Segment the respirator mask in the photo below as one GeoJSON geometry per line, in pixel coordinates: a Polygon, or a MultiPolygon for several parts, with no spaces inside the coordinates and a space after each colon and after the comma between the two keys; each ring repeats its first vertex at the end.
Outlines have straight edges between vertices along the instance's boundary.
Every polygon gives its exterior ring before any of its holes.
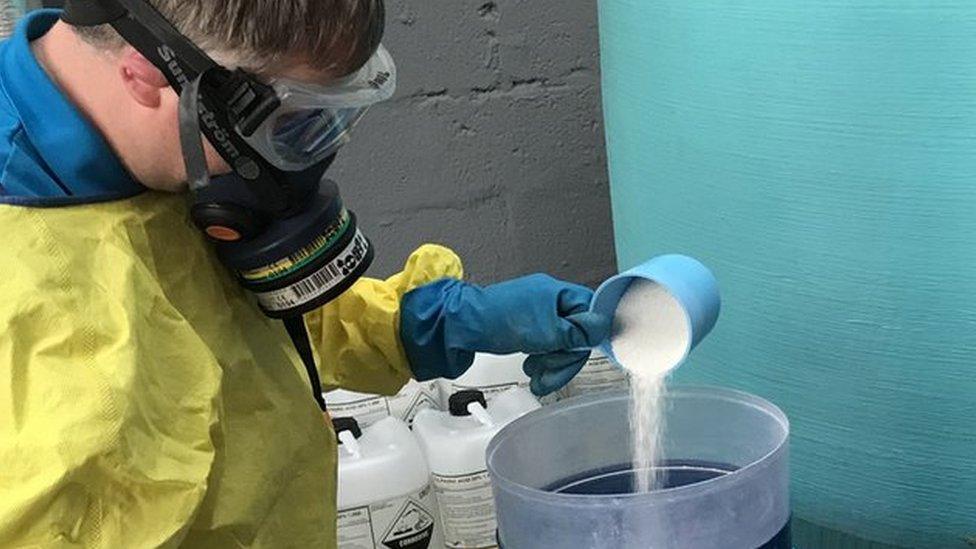
{"type": "Polygon", "coordinates": [[[74,26],[111,25],[132,46],[161,71],[179,96],[180,139],[192,195],[191,218],[215,245],[218,256],[246,289],[255,295],[262,310],[270,317],[282,319],[307,369],[315,399],[324,411],[325,403],[302,315],[336,298],[362,276],[374,257],[371,243],[359,230],[354,213],[344,207],[335,183],[323,178],[339,148],[349,140],[349,133],[369,106],[392,97],[395,87],[395,64],[382,45],[361,69],[325,87],[282,79],[266,82],[242,70],[225,69],[185,37],[145,0],[68,0],[63,19],[74,26]],[[229,175],[209,176],[201,133],[234,171],[229,175]]]}

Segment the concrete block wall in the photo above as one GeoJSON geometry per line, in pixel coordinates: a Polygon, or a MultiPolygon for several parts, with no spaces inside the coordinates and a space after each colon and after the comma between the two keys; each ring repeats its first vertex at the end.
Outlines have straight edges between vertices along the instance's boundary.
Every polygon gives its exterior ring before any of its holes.
{"type": "Polygon", "coordinates": [[[615,271],[607,176],[600,103],[596,3],[588,0],[387,0],[387,44],[398,63],[399,92],[391,102],[375,107],[366,117],[332,171],[349,206],[356,211],[380,253],[370,275],[383,276],[395,271],[413,248],[426,241],[447,244],[463,256],[470,279],[486,283],[540,270],[581,283],[596,284],[615,271]]]}

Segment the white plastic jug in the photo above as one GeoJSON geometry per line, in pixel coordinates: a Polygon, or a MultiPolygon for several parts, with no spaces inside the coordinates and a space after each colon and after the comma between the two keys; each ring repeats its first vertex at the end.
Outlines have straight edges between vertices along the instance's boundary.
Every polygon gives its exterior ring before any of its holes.
{"type": "Polygon", "coordinates": [[[466,390],[477,390],[483,392],[488,403],[496,396],[514,387],[529,388],[530,378],[524,374],[522,367],[527,355],[520,353],[505,355],[495,355],[483,353],[477,353],[474,362],[467,372],[455,380],[441,379],[439,383],[440,392],[443,409],[447,409],[449,398],[455,393],[466,390]]]}
{"type": "Polygon", "coordinates": [[[403,421],[388,416],[362,431],[353,418],[338,418],[333,421],[340,440],[338,472],[338,545],[340,549],[422,549],[443,547],[443,540],[430,480],[430,472],[417,441],[403,421]]]}
{"type": "Polygon", "coordinates": [[[453,394],[449,400],[449,413],[425,409],[415,417],[414,432],[419,439],[431,471],[446,547],[454,549],[494,547],[496,542],[496,525],[493,494],[487,470],[485,454],[489,442],[504,426],[525,414],[541,407],[539,403],[527,389],[516,387],[497,395],[489,404],[481,391],[467,390],[453,394]]]}
{"type": "Polygon", "coordinates": [[[395,397],[387,397],[342,390],[335,390],[324,394],[330,413],[333,418],[346,417],[355,418],[361,427],[367,427],[386,417],[391,416],[402,420],[411,426],[414,416],[421,410],[427,408],[441,409],[441,401],[437,381],[419,382],[411,380],[395,397]]]}
{"type": "Polygon", "coordinates": [[[568,398],[588,394],[626,390],[629,386],[629,378],[627,373],[622,369],[614,364],[608,356],[599,350],[594,350],[586,364],[579,374],[560,391],[560,398],[568,398]]]}

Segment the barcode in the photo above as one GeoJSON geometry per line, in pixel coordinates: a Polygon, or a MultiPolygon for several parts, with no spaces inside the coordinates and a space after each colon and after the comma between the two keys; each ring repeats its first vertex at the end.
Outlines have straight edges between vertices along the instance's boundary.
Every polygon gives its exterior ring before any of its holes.
{"type": "Polygon", "coordinates": [[[315,296],[325,288],[329,287],[334,280],[341,275],[340,271],[334,264],[330,263],[310,277],[295,284],[291,288],[299,300],[315,296]]]}
{"type": "Polygon", "coordinates": [[[356,269],[362,262],[368,251],[368,243],[358,230],[353,239],[339,256],[309,277],[284,288],[268,292],[255,294],[259,301],[267,311],[283,311],[312,300],[328,291],[341,282],[343,278],[356,269]]]}

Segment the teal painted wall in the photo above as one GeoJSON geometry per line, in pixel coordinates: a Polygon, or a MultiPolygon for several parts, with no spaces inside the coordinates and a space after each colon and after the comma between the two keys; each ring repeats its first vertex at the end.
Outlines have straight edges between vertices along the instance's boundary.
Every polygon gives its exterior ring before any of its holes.
{"type": "Polygon", "coordinates": [[[720,384],[755,392],[781,405],[793,420],[793,485],[796,516],[851,541],[855,538],[896,545],[952,548],[976,545],[976,3],[971,0],[600,0],[604,101],[617,248],[621,269],[663,252],[694,254],[715,270],[723,289],[723,315],[714,334],[678,373],[677,380],[720,384]]]}

